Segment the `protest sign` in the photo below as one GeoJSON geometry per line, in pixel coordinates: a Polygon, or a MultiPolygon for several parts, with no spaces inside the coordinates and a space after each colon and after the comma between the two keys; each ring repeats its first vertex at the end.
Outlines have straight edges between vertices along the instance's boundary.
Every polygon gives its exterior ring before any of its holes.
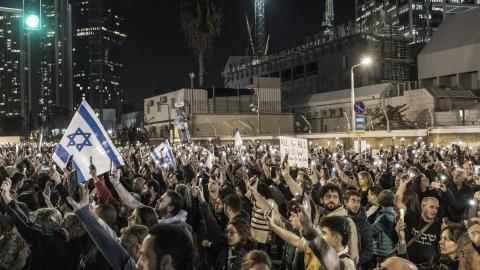
{"type": "Polygon", "coordinates": [[[286,137],[279,137],[280,143],[280,151],[282,158],[288,153],[288,161],[290,166],[296,164],[300,168],[308,168],[308,143],[306,139],[302,139],[286,137]]]}

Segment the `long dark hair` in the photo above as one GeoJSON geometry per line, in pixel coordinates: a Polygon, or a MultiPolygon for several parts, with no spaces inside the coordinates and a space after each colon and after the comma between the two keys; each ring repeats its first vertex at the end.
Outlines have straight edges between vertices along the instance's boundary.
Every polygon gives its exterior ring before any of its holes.
{"type": "Polygon", "coordinates": [[[232,225],[237,231],[237,232],[241,239],[239,245],[239,246],[244,248],[247,250],[251,250],[255,248],[255,240],[254,240],[251,232],[250,227],[244,220],[238,219],[232,219],[234,220],[230,221],[229,225],[232,225]]]}

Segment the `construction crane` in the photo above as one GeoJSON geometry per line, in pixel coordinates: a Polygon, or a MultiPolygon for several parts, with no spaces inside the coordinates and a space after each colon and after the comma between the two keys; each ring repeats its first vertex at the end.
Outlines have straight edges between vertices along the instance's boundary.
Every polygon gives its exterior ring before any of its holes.
{"type": "Polygon", "coordinates": [[[259,57],[263,55],[266,50],[265,45],[265,0],[254,0],[255,8],[255,34],[256,56],[259,57]]]}

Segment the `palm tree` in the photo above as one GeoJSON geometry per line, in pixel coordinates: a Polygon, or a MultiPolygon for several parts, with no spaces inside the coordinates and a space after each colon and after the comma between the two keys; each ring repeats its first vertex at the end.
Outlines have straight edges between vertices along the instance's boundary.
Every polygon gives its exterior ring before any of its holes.
{"type": "Polygon", "coordinates": [[[199,85],[203,86],[204,82],[205,68],[205,61],[211,56],[214,45],[214,39],[220,35],[222,20],[222,11],[217,8],[213,0],[188,0],[182,4],[180,17],[181,19],[181,30],[185,35],[188,46],[193,49],[194,54],[198,56],[199,66],[199,85]]]}

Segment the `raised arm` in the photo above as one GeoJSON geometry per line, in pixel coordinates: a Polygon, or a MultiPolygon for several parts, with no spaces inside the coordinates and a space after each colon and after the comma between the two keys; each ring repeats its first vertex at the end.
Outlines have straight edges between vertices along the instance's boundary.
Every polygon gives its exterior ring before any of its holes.
{"type": "Polygon", "coordinates": [[[224,234],[222,234],[220,227],[217,222],[208,204],[205,200],[203,193],[203,189],[201,185],[197,186],[199,187],[194,187],[194,193],[199,201],[199,206],[201,214],[205,222],[206,231],[207,237],[212,243],[214,248],[217,252],[222,249],[226,247],[227,243],[224,234]]]}
{"type": "Polygon", "coordinates": [[[120,208],[121,204],[117,199],[113,197],[110,191],[106,186],[104,182],[100,179],[98,177],[96,173],[96,169],[91,168],[90,173],[92,176],[94,181],[95,187],[99,195],[100,200],[104,203],[109,204],[113,206],[118,209],[120,208]]]}
{"type": "Polygon", "coordinates": [[[289,168],[287,163],[284,163],[286,164],[282,166],[281,171],[282,175],[285,180],[285,181],[291,192],[294,196],[297,195],[302,194],[303,190],[300,184],[296,183],[294,179],[290,176],[289,172],[289,168]]]}
{"type": "Polygon", "coordinates": [[[399,209],[404,209],[405,211],[407,210],[406,206],[403,202],[403,198],[407,185],[411,180],[406,180],[408,181],[403,181],[401,182],[397,191],[394,198],[394,202],[395,206],[399,209]]]}
{"type": "Polygon", "coordinates": [[[330,270],[340,270],[340,259],[336,252],[323,238],[317,229],[314,228],[311,219],[309,212],[310,212],[310,205],[308,200],[304,200],[305,206],[301,207],[300,218],[300,222],[302,225],[302,234],[306,241],[308,245],[322,265],[321,269],[330,270]]]}
{"type": "Polygon", "coordinates": [[[12,198],[10,193],[11,183],[10,179],[7,178],[1,185],[1,194],[4,201],[7,207],[7,214],[9,214],[22,237],[31,244],[38,243],[38,239],[42,237],[50,237],[52,236],[50,232],[46,232],[42,230],[41,226],[35,223],[31,220],[29,218],[18,205],[16,201],[12,198]]]}
{"type": "Polygon", "coordinates": [[[295,247],[301,251],[304,251],[305,246],[302,242],[302,238],[292,232],[277,225],[275,221],[276,217],[275,211],[272,211],[270,215],[268,216],[266,215],[267,220],[270,227],[278,236],[291,245],[295,247]]]}
{"type": "Polygon", "coordinates": [[[77,202],[68,196],[67,200],[74,210],[77,216],[83,225],[86,231],[98,249],[109,263],[114,270],[131,270],[135,269],[135,263],[122,246],[110,236],[93,215],[88,204],[88,191],[84,189],[81,189],[81,195],[80,202],[77,202]]]}
{"type": "Polygon", "coordinates": [[[361,189],[360,188],[358,184],[351,178],[346,175],[339,165],[338,162],[333,162],[339,177],[341,181],[347,185],[347,186],[355,188],[357,190],[361,189]]]}
{"type": "Polygon", "coordinates": [[[135,199],[125,188],[120,182],[120,171],[117,169],[114,175],[111,175],[109,178],[120,198],[128,207],[133,208],[138,208],[146,206],[144,205],[135,199]]]}
{"type": "Polygon", "coordinates": [[[251,193],[251,194],[255,200],[255,202],[259,208],[260,207],[263,211],[268,211],[275,205],[271,205],[262,195],[258,193],[257,188],[258,182],[259,180],[258,179],[253,183],[247,183],[247,188],[251,193]]]}

